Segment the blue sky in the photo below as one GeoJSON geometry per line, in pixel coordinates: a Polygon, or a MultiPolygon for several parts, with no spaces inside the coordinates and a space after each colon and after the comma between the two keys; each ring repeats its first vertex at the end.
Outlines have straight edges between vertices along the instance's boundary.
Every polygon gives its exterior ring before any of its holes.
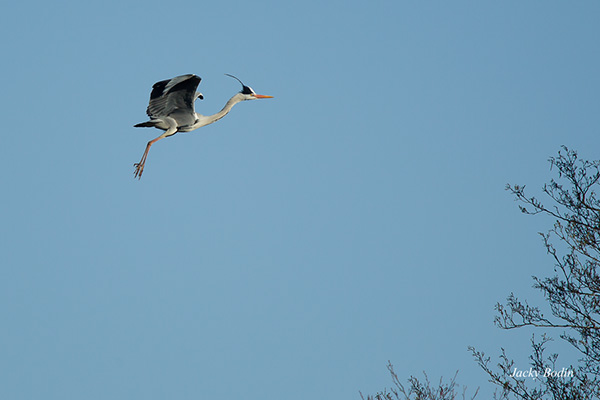
{"type": "Polygon", "coordinates": [[[461,370],[457,381],[488,394],[492,389],[465,349],[470,345],[496,356],[501,346],[525,362],[531,331],[503,332],[493,326],[493,306],[512,291],[534,303],[543,302],[531,286],[531,275],[550,275],[553,266],[536,233],[550,228],[551,220],[522,216],[504,187],[506,183],[527,184],[534,195],[551,176],[547,160],[565,144],[589,159],[599,159],[598,2],[405,2],[309,1],[293,4],[279,2],[107,1],[94,3],[23,1],[3,5],[0,20],[4,82],[0,100],[5,119],[0,152],[0,178],[3,186],[0,265],[0,397],[10,399],[187,399],[214,398],[359,399],[358,390],[371,394],[391,384],[385,366],[390,359],[402,380],[426,370],[433,381],[461,370]],[[152,83],[185,73],[199,74],[205,99],[195,105],[198,113],[214,114],[240,86],[223,73],[232,73],[259,92],[276,98],[238,104],[225,119],[192,133],[176,135],[153,145],[142,180],[133,180],[133,166],[158,130],[132,128],[146,119],[145,111],[152,83]]]}

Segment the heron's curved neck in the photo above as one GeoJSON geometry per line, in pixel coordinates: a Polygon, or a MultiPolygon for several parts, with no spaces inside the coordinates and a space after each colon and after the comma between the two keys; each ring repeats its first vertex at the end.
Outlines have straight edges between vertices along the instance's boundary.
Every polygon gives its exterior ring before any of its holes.
{"type": "Polygon", "coordinates": [[[237,94],[228,100],[224,107],[218,112],[212,115],[206,116],[200,116],[198,121],[199,127],[207,125],[215,122],[219,120],[229,113],[235,104],[240,103],[243,99],[237,94]]]}

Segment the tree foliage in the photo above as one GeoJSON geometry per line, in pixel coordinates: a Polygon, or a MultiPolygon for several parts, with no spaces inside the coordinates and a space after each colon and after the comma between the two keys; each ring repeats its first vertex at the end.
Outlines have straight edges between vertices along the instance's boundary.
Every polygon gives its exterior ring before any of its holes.
{"type": "MultiPolygon", "coordinates": [[[[560,400],[600,399],[600,200],[597,193],[600,187],[600,161],[588,161],[579,158],[576,152],[563,147],[556,157],[550,157],[551,169],[556,171],[557,177],[541,188],[546,202],[526,194],[525,186],[507,184],[507,189],[519,203],[520,210],[527,215],[543,215],[551,217],[555,222],[547,233],[540,233],[544,246],[554,261],[553,271],[546,277],[534,277],[534,287],[542,293],[545,301],[544,308],[550,315],[545,315],[540,307],[530,305],[511,293],[504,304],[497,303],[495,324],[503,330],[531,327],[540,332],[537,337],[533,335],[531,340],[530,371],[535,371],[536,378],[517,376],[515,363],[502,347],[498,363],[494,364],[489,357],[474,348],[469,348],[476,361],[497,388],[494,398],[533,400],[549,399],[560,400]],[[553,339],[549,336],[549,332],[557,332],[577,356],[579,362],[566,368],[558,363],[558,354],[547,354],[547,346],[553,339]]],[[[390,364],[388,365],[395,387],[366,398],[369,400],[453,400],[457,397],[455,377],[448,383],[431,384],[426,374],[423,382],[412,376],[407,389],[400,383],[390,364]]]]}
{"type": "MultiPolygon", "coordinates": [[[[375,395],[365,397],[360,393],[362,400],[454,400],[461,399],[466,400],[466,387],[462,387],[461,397],[459,395],[456,379],[458,371],[448,383],[444,382],[442,377],[437,385],[432,385],[426,373],[424,373],[424,378],[422,381],[412,375],[408,380],[408,386],[406,387],[401,383],[397,375],[394,371],[392,364],[388,360],[388,367],[394,386],[390,389],[385,389],[375,395]]],[[[469,399],[474,400],[478,391],[469,399]]]]}
{"type": "Polygon", "coordinates": [[[600,183],[600,161],[580,160],[576,152],[564,147],[557,157],[550,158],[551,167],[557,171],[558,178],[545,185],[542,190],[552,205],[547,205],[536,198],[526,195],[525,186],[507,185],[507,189],[514,195],[522,212],[529,215],[543,214],[554,218],[554,225],[547,233],[541,233],[544,245],[555,262],[553,273],[548,277],[534,277],[534,287],[542,292],[551,316],[547,316],[538,308],[520,300],[512,293],[508,296],[506,303],[496,305],[497,315],[494,323],[502,329],[513,329],[528,326],[543,329],[540,339],[532,338],[532,353],[529,357],[532,369],[538,372],[540,378],[535,380],[513,376],[515,365],[503,349],[495,369],[490,364],[490,358],[472,348],[470,349],[476,360],[489,377],[492,382],[500,387],[499,397],[503,399],[513,398],[524,399],[588,399],[600,397],[600,235],[600,200],[597,194],[600,183]],[[546,376],[548,371],[562,370],[557,366],[558,354],[545,355],[547,344],[552,340],[547,334],[551,327],[560,330],[560,338],[569,343],[578,353],[579,361],[576,366],[569,366],[570,376],[546,376]]]}

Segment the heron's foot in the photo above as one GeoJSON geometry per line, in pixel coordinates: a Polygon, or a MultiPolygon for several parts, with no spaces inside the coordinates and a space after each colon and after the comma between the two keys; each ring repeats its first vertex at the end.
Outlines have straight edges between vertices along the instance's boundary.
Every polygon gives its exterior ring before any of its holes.
{"type": "Polygon", "coordinates": [[[135,169],[134,174],[134,179],[136,178],[141,179],[144,167],[144,163],[135,163],[134,165],[135,169]]]}

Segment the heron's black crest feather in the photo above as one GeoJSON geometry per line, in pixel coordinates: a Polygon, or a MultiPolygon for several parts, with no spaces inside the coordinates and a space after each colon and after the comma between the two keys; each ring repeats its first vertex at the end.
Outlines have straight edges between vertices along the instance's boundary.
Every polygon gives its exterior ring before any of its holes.
{"type": "Polygon", "coordinates": [[[255,93],[254,92],[251,88],[245,85],[244,84],[240,79],[230,74],[224,74],[237,80],[242,86],[242,91],[240,91],[240,93],[248,95],[251,94],[255,93]]]}

